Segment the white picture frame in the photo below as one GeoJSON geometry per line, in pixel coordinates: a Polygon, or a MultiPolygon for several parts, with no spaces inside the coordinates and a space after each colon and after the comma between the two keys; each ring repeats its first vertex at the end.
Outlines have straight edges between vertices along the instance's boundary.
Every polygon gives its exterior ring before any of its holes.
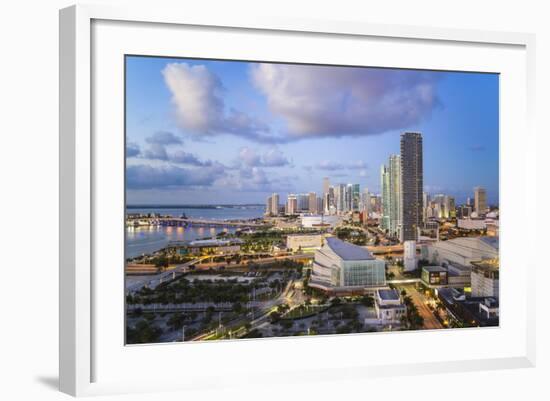
{"type": "MultiPolygon", "coordinates": [[[[105,366],[106,361],[118,367],[119,361],[106,359],[104,342],[94,328],[104,318],[95,305],[94,293],[104,280],[93,272],[97,259],[95,237],[102,226],[97,220],[102,212],[95,197],[99,185],[96,176],[98,154],[104,151],[93,138],[93,126],[97,124],[93,98],[96,88],[92,86],[95,64],[94,55],[103,41],[93,42],[94,23],[105,21],[109,24],[132,23],[136,33],[145,26],[170,29],[189,27],[249,33],[262,32],[266,33],[346,38],[376,38],[391,41],[412,41],[446,46],[511,48],[510,57],[517,58],[524,80],[515,75],[515,83],[526,96],[520,96],[517,120],[509,123],[525,132],[521,140],[500,137],[505,141],[501,150],[501,178],[506,171],[506,179],[515,180],[535,188],[534,178],[526,173],[535,169],[535,134],[533,129],[534,91],[534,35],[521,33],[491,32],[406,26],[375,25],[361,22],[247,18],[231,19],[213,15],[188,15],[184,10],[168,10],[156,8],[118,8],[79,5],[60,10],[60,390],[74,396],[142,391],[200,389],[212,383],[205,373],[191,372],[186,378],[178,379],[170,376],[163,380],[153,377],[149,381],[108,375],[103,380],[100,366],[105,366]],[[511,150],[522,163],[512,175],[509,167],[511,150]]],[[[316,367],[297,367],[287,371],[278,369],[269,371],[262,368],[241,366],[239,372],[247,372],[261,383],[266,372],[282,380],[292,380],[293,372],[300,371],[300,380],[323,380],[347,377],[362,378],[391,375],[527,367],[535,365],[535,337],[534,282],[528,278],[534,275],[534,259],[528,255],[522,263],[522,275],[517,282],[518,299],[517,316],[524,314],[520,332],[500,340],[519,342],[513,352],[479,352],[468,359],[444,358],[418,361],[411,357],[407,362],[356,361],[353,365],[342,360],[318,362],[316,367]]],[[[202,353],[211,357],[217,354],[236,357],[242,352],[264,352],[270,348],[295,349],[293,339],[267,340],[194,345],[186,350],[191,360],[202,353]]],[[[420,334],[432,341],[463,341],[463,335],[451,330],[443,337],[432,332],[420,334]]],[[[341,346],[341,340],[332,337],[299,344],[309,349],[322,343],[331,350],[341,346]]],[[[130,353],[146,352],[149,358],[166,351],[172,345],[136,347],[130,353]]],[[[507,330],[506,325],[500,328],[471,334],[488,341],[507,330]]],[[[527,216],[514,210],[504,227],[514,227],[527,216]]],[[[348,343],[357,346],[377,337],[357,335],[349,337],[348,343]]],[[[513,199],[505,191],[503,203],[523,202],[526,195],[518,194],[513,199]]],[[[120,293],[103,292],[102,296],[110,299],[122,297],[123,291],[120,287],[120,293]]],[[[217,379],[216,386],[231,385],[229,375],[227,380],[217,379]]],[[[509,128],[507,120],[502,122],[504,132],[509,128]]],[[[511,249],[501,257],[513,257],[511,249]]],[[[536,222],[526,220],[525,225],[533,226],[536,222]]],[[[171,349],[170,354],[183,352],[179,349],[171,349]]],[[[429,66],[418,62],[417,69],[429,66]]],[[[415,338],[415,333],[402,333],[415,338]]],[[[507,99],[500,98],[506,108],[507,99]]],[[[500,96],[510,96],[505,90],[500,96]]],[[[500,72],[497,66],[491,71],[500,72]]],[[[400,63],[397,55],[394,63],[400,63]]],[[[130,29],[123,26],[115,29],[130,29]]]]}

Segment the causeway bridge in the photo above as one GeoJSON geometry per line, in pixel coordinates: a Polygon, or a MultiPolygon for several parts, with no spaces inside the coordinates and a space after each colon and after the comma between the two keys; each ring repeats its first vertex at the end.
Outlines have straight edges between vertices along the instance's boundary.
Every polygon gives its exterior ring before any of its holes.
{"type": "Polygon", "coordinates": [[[257,228],[269,226],[269,224],[250,221],[226,220],[220,220],[200,219],[194,218],[172,217],[165,217],[161,218],[150,219],[157,222],[161,225],[168,226],[185,226],[190,225],[195,226],[218,227],[228,227],[257,228]]]}

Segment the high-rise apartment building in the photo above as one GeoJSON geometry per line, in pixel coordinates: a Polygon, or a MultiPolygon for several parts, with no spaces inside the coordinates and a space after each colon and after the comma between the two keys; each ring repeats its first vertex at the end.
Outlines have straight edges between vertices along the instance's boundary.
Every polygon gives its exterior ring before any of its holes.
{"type": "Polygon", "coordinates": [[[369,190],[368,188],[365,188],[362,193],[361,196],[361,204],[360,208],[362,212],[366,214],[366,218],[368,218],[368,216],[371,210],[371,199],[370,195],[369,190]]]}
{"type": "Polygon", "coordinates": [[[422,226],[423,184],[423,143],[421,133],[406,132],[401,135],[400,149],[401,158],[401,241],[417,240],[418,236],[418,228],[422,226]]]}
{"type": "Polygon", "coordinates": [[[391,155],[389,159],[389,193],[390,197],[389,202],[389,231],[391,236],[399,238],[401,223],[401,160],[399,155],[391,155]]]}
{"type": "Polygon", "coordinates": [[[388,231],[388,234],[393,237],[399,237],[401,222],[401,163],[399,155],[391,155],[387,167],[385,164],[381,169],[382,206],[381,228],[388,231]]]}
{"type": "Polygon", "coordinates": [[[276,215],[280,214],[279,213],[279,194],[277,193],[273,193],[271,197],[271,214],[276,215]]]}
{"type": "Polygon", "coordinates": [[[335,190],[334,186],[329,186],[329,191],[327,195],[327,202],[328,206],[327,211],[330,215],[336,212],[335,190]]]}
{"type": "Polygon", "coordinates": [[[297,211],[302,212],[308,212],[309,210],[309,195],[307,194],[298,194],[296,195],[297,199],[297,203],[298,205],[297,207],[297,211]]]}
{"type": "Polygon", "coordinates": [[[321,197],[316,197],[316,213],[322,213],[323,211],[323,198],[321,197]]]}
{"type": "Polygon", "coordinates": [[[297,213],[298,207],[298,201],[297,196],[293,194],[289,194],[287,198],[286,209],[286,214],[289,215],[293,215],[297,213]]]}
{"type": "Polygon", "coordinates": [[[337,188],[337,212],[342,214],[345,210],[345,204],[346,188],[345,184],[339,184],[337,188]]]}
{"type": "Polygon", "coordinates": [[[382,230],[389,230],[390,226],[390,176],[388,167],[382,164],[380,173],[381,187],[381,215],[380,226],[382,230]]]}
{"type": "Polygon", "coordinates": [[[347,212],[352,210],[353,208],[353,185],[348,183],[345,187],[345,202],[344,211],[347,212]]]}
{"type": "Polygon", "coordinates": [[[268,216],[272,214],[272,198],[273,197],[269,196],[266,201],[266,205],[265,214],[266,215],[268,216]]]}
{"type": "Polygon", "coordinates": [[[308,194],[309,204],[309,212],[314,214],[317,213],[317,196],[315,192],[311,192],[308,194]]]}

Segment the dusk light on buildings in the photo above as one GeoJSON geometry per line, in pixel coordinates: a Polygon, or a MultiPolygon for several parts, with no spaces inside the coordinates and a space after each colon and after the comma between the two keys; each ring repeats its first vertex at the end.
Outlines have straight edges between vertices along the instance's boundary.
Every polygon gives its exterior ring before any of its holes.
{"type": "Polygon", "coordinates": [[[500,224],[498,150],[498,75],[490,74],[211,60],[127,57],[126,206],[126,343],[168,342],[499,326],[499,246],[500,224]]]}

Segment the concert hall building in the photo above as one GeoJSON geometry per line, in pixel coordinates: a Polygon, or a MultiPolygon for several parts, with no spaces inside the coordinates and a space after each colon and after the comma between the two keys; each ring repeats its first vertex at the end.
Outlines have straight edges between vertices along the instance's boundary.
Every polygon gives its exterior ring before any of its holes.
{"type": "Polygon", "coordinates": [[[309,286],[325,291],[330,294],[335,295],[367,293],[386,286],[385,269],[385,261],[377,259],[365,248],[341,240],[335,237],[328,237],[322,247],[316,251],[309,286]]]}

